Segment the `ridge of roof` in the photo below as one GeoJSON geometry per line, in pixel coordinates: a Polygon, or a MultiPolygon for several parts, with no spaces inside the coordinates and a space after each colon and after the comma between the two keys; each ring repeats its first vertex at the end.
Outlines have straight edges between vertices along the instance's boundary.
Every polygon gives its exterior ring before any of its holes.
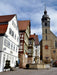
{"type": "Polygon", "coordinates": [[[11,20],[16,14],[11,14],[13,15],[1,15],[0,18],[0,23],[5,22],[7,22],[11,20]]]}

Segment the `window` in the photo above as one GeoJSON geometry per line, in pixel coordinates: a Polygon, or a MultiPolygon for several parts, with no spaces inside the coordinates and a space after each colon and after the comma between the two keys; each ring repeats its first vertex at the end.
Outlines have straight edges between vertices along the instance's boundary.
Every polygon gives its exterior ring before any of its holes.
{"type": "Polygon", "coordinates": [[[4,39],[4,45],[9,48],[10,48],[10,42],[8,40],[4,39]]]}
{"type": "Polygon", "coordinates": [[[53,53],[56,53],[55,49],[54,51],[53,49],[53,53]]]}
{"type": "Polygon", "coordinates": [[[45,23],[45,26],[47,26],[47,23],[45,23]]]}
{"type": "Polygon", "coordinates": [[[13,44],[11,42],[11,49],[13,49],[13,44]]]}
{"type": "Polygon", "coordinates": [[[9,34],[11,34],[11,28],[9,28],[9,34]]]}
{"type": "Polygon", "coordinates": [[[4,39],[4,45],[12,50],[15,50],[15,46],[16,46],[14,43],[9,41],[10,40],[4,39]]]}
{"type": "Polygon", "coordinates": [[[28,51],[28,53],[31,53],[32,52],[30,48],[28,51]]]}
{"type": "Polygon", "coordinates": [[[14,32],[12,30],[12,35],[14,38],[14,32]]]}
{"type": "Polygon", "coordinates": [[[55,41],[55,48],[57,48],[57,41],[55,41]]]}
{"type": "Polygon", "coordinates": [[[14,27],[14,28],[18,29],[17,28],[15,21],[13,19],[12,24],[14,27]]]}
{"type": "Polygon", "coordinates": [[[47,34],[46,36],[46,41],[47,39],[47,34]]]}
{"type": "Polygon", "coordinates": [[[32,45],[32,41],[29,41],[29,45],[32,45]]]}
{"type": "Polygon", "coordinates": [[[16,33],[15,35],[15,40],[16,38],[16,33]]]}
{"type": "Polygon", "coordinates": [[[15,44],[14,46],[14,51],[15,49],[15,44]]]}
{"type": "Polygon", "coordinates": [[[8,40],[7,43],[8,48],[10,48],[10,42],[8,40]]]}
{"type": "Polygon", "coordinates": [[[47,29],[45,29],[45,33],[47,34],[47,29]]]}
{"type": "Polygon", "coordinates": [[[37,49],[37,46],[36,47],[37,49]]]}
{"type": "Polygon", "coordinates": [[[17,51],[17,46],[16,48],[16,53],[17,51]]]}
{"type": "Polygon", "coordinates": [[[46,59],[47,61],[49,57],[45,57],[46,59]]]}
{"type": "Polygon", "coordinates": [[[4,39],[4,44],[6,47],[6,39],[4,39]]]}
{"type": "Polygon", "coordinates": [[[10,27],[9,30],[9,34],[14,37],[14,33],[10,27]]]}

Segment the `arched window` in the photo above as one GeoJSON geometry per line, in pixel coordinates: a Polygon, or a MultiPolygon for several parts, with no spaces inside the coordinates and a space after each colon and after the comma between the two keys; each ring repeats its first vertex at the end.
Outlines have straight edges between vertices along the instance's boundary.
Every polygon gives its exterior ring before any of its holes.
{"type": "Polygon", "coordinates": [[[55,48],[57,48],[57,41],[55,41],[55,48]]]}
{"type": "Polygon", "coordinates": [[[45,33],[47,34],[47,29],[45,29],[45,33]]]}
{"type": "Polygon", "coordinates": [[[47,39],[47,34],[46,36],[46,41],[47,39]]]}
{"type": "Polygon", "coordinates": [[[45,26],[47,26],[47,23],[45,23],[45,26]]]}

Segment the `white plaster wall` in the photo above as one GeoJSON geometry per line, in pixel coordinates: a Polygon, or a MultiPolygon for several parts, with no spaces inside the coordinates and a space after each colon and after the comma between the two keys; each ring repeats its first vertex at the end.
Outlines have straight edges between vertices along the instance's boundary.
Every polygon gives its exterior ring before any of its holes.
{"type": "Polygon", "coordinates": [[[3,41],[3,36],[0,36],[0,51],[2,51],[3,41]]]}
{"type": "Polygon", "coordinates": [[[17,21],[16,16],[14,16],[12,20],[8,22],[8,28],[6,32],[6,35],[8,35],[8,38],[13,41],[16,45],[19,45],[20,39],[19,35],[19,31],[17,21]],[[19,37],[19,41],[17,43],[17,39],[15,40],[9,33],[9,28],[11,28],[14,32],[15,35],[16,33],[16,37],[19,37]],[[16,26],[15,28],[12,24],[12,21],[14,21],[14,22],[16,26]]]}
{"type": "MultiPolygon", "coordinates": [[[[10,41],[10,45],[11,43],[12,42],[8,39],[5,37],[3,39],[3,51],[8,54],[12,55],[18,58],[18,51],[17,49],[17,53],[16,50],[14,50],[5,46],[4,43],[4,39],[7,39],[9,41],[10,41]]],[[[15,46],[18,48],[17,45],[15,46]]]]}
{"type": "Polygon", "coordinates": [[[34,59],[35,57],[35,40],[33,43],[33,62],[31,63],[35,63],[34,59]]]}
{"type": "MultiPolygon", "coordinates": [[[[12,20],[8,22],[8,26],[7,30],[5,34],[8,36],[7,39],[8,41],[10,39],[18,48],[19,50],[19,44],[20,40],[18,27],[16,16],[14,16],[12,20]],[[14,32],[15,35],[16,33],[16,39],[9,34],[9,28],[11,28],[14,32]],[[12,24],[12,21],[14,21],[14,22],[16,26],[15,28],[12,24]],[[17,36],[19,39],[19,41],[17,41],[17,36]]],[[[8,49],[3,52],[11,53],[9,52],[12,51],[12,55],[16,56],[17,58],[18,56],[18,50],[17,52],[12,50],[9,50],[9,48],[5,48],[8,49]]],[[[5,37],[4,36],[4,38],[5,38],[5,37]]],[[[4,46],[3,45],[3,47],[4,47],[4,46]]]]}
{"type": "Polygon", "coordinates": [[[1,60],[2,62],[2,52],[0,52],[0,68],[0,72],[2,72],[2,65],[1,64],[2,64],[1,60]]]}
{"type": "Polygon", "coordinates": [[[3,60],[2,62],[3,58],[3,54],[2,56],[3,48],[3,36],[0,36],[0,72],[2,72],[3,66],[2,68],[3,64],[3,60]]]}
{"type": "Polygon", "coordinates": [[[11,67],[15,67],[16,61],[18,61],[18,55],[19,45],[20,41],[19,32],[17,21],[17,19],[15,15],[12,20],[8,22],[8,26],[7,30],[5,34],[7,37],[3,36],[3,37],[4,38],[0,37],[0,45],[1,43],[0,48],[3,52],[2,51],[0,58],[1,56],[1,63],[0,66],[1,64],[0,71],[0,72],[3,71],[4,65],[5,67],[5,62],[7,59],[10,60],[10,65],[11,67]],[[4,39],[6,39],[11,42],[13,42],[13,44],[15,44],[17,48],[17,53],[16,50],[12,50],[12,49],[5,46],[4,43],[4,39]],[[11,28],[14,32],[15,35],[16,33],[16,39],[9,34],[9,28],[11,28]],[[15,24],[16,26],[15,28],[12,24],[12,22],[13,20],[15,24]],[[19,41],[17,41],[17,36],[19,39],[19,41]],[[5,58],[5,59],[2,58],[6,57],[5,58]]]}
{"type": "Polygon", "coordinates": [[[36,55],[36,49],[37,51],[37,56],[40,57],[40,45],[36,46],[38,47],[36,48],[35,44],[33,47],[33,63],[35,63],[34,59],[36,55]]]}
{"type": "Polygon", "coordinates": [[[38,45],[36,49],[36,46],[34,47],[35,51],[35,53],[37,49],[37,56],[41,57],[40,56],[40,45],[38,45]]]}
{"type": "Polygon", "coordinates": [[[40,58],[40,45],[38,45],[37,49],[39,50],[37,52],[39,53],[37,53],[40,58]]]}

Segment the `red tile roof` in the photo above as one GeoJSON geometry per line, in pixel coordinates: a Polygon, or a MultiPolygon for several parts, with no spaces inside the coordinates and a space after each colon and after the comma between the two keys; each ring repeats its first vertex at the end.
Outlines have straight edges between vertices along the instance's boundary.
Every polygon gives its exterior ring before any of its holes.
{"type": "Polygon", "coordinates": [[[6,22],[7,22],[11,20],[15,15],[16,14],[12,15],[8,15],[0,16],[0,23],[3,22],[1,23],[6,22]]]}
{"type": "Polygon", "coordinates": [[[6,32],[8,25],[6,22],[10,21],[15,15],[16,14],[12,15],[8,15],[0,16],[0,34],[4,34],[6,32]]]}
{"type": "Polygon", "coordinates": [[[38,35],[35,35],[35,45],[39,45],[39,42],[38,35]]]}
{"type": "Polygon", "coordinates": [[[30,20],[25,20],[23,21],[18,21],[19,32],[20,31],[25,31],[30,24],[30,20]]]}
{"type": "Polygon", "coordinates": [[[6,32],[8,24],[3,25],[5,24],[1,25],[0,26],[0,34],[4,34],[6,32]]]}
{"type": "Polygon", "coordinates": [[[39,45],[38,35],[32,34],[34,35],[30,35],[29,39],[33,38],[35,41],[35,45],[39,45]]]}
{"type": "Polygon", "coordinates": [[[33,38],[34,39],[35,39],[35,35],[33,34],[34,35],[30,35],[29,39],[33,38]]]}

